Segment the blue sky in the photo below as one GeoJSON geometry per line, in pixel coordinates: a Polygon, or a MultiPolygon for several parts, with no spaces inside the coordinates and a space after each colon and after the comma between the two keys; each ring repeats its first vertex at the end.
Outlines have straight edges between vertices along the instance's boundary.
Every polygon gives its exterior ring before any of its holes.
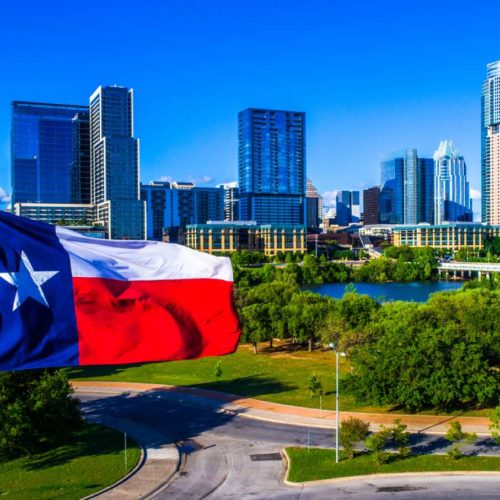
{"type": "Polygon", "coordinates": [[[432,154],[442,139],[452,139],[466,158],[472,188],[480,190],[480,102],[481,86],[488,62],[500,59],[498,28],[500,2],[492,0],[473,1],[329,0],[254,0],[250,2],[230,0],[145,0],[134,2],[109,0],[97,3],[76,1],[3,1],[0,22],[3,72],[0,78],[0,201],[10,189],[10,103],[12,99],[85,104],[98,84],[118,84],[135,88],[136,135],[141,139],[141,177],[143,181],[164,177],[213,184],[237,179],[237,112],[247,107],[266,107],[307,112],[307,173],[321,192],[366,187],[379,183],[379,156],[393,150],[416,146],[421,154],[432,154]]]}

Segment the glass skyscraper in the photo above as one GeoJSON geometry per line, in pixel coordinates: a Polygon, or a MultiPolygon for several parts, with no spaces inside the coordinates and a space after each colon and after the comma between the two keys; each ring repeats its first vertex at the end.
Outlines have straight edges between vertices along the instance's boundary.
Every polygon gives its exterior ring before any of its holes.
{"type": "Polygon", "coordinates": [[[482,186],[482,205],[481,210],[483,223],[492,224],[500,224],[500,60],[487,65],[487,77],[483,84],[482,93],[481,136],[481,164],[482,186]]]}
{"type": "Polygon", "coordinates": [[[381,164],[380,218],[380,223],[393,224],[417,224],[421,222],[433,223],[434,195],[433,175],[434,169],[434,163],[432,158],[419,158],[417,149],[409,148],[404,150],[395,152],[383,157],[381,164]]]}
{"type": "Polygon", "coordinates": [[[380,222],[387,224],[402,224],[404,219],[403,207],[404,199],[404,171],[406,152],[402,151],[386,155],[381,162],[381,180],[380,203],[380,222]]]}
{"type": "Polygon", "coordinates": [[[145,203],[140,200],[139,185],[139,140],[134,138],[133,117],[133,90],[118,86],[99,87],[90,97],[90,156],[91,178],[91,202],[96,205],[96,220],[106,226],[109,239],[142,239],[146,238],[145,203]]]}
{"type": "Polygon", "coordinates": [[[360,195],[359,191],[354,191],[338,190],[336,196],[336,224],[342,226],[348,226],[350,223],[359,222],[360,218],[360,195]]]}
{"type": "Polygon", "coordinates": [[[34,102],[14,101],[12,105],[11,154],[12,204],[19,203],[70,203],[72,199],[72,166],[74,150],[74,138],[73,119],[80,114],[88,112],[88,106],[38,103],[34,102]]]}
{"type": "Polygon", "coordinates": [[[442,141],[434,155],[435,168],[434,183],[435,202],[434,219],[434,224],[441,224],[445,222],[468,221],[472,221],[472,213],[469,192],[469,184],[467,181],[467,173],[465,161],[455,148],[452,141],[442,141]]]}
{"type": "Polygon", "coordinates": [[[239,138],[239,166],[240,216],[241,220],[253,220],[260,224],[306,224],[306,206],[305,202],[306,186],[305,135],[305,112],[280,111],[264,109],[246,109],[238,114],[239,138]]]}

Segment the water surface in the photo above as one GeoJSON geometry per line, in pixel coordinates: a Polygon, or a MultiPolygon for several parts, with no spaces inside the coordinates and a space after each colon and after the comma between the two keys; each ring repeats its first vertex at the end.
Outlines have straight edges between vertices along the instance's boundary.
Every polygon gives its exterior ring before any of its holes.
{"type": "MultiPolygon", "coordinates": [[[[380,301],[388,301],[401,300],[408,301],[425,302],[431,293],[442,291],[454,290],[462,288],[463,282],[445,281],[430,282],[418,282],[398,283],[394,282],[382,283],[353,283],[358,293],[368,295],[373,298],[380,301]]],[[[325,296],[329,296],[335,298],[340,298],[344,295],[347,283],[331,283],[327,284],[306,287],[307,289],[325,296]]]]}

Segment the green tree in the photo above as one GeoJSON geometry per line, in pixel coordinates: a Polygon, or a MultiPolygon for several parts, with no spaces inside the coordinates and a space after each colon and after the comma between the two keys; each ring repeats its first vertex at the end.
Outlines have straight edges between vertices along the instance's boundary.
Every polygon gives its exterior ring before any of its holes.
{"type": "Polygon", "coordinates": [[[391,430],[381,425],[379,431],[372,434],[367,438],[365,442],[366,446],[373,454],[374,459],[378,466],[389,461],[390,454],[384,450],[388,444],[391,437],[391,430]]]}
{"type": "Polygon", "coordinates": [[[31,371],[7,372],[0,374],[0,453],[9,456],[29,455],[56,447],[71,440],[74,432],[81,426],[81,417],[77,400],[71,397],[73,391],[68,381],[67,371],[63,370],[37,370],[31,371]]]}
{"type": "Polygon", "coordinates": [[[492,436],[495,441],[499,444],[500,444],[500,406],[497,406],[490,416],[490,424],[489,428],[491,431],[492,436]]]}
{"type": "Polygon", "coordinates": [[[369,424],[355,417],[349,417],[349,418],[341,422],[339,432],[339,443],[343,448],[348,459],[352,459],[354,456],[354,449],[356,444],[366,439],[369,433],[369,424]]]}
{"type": "Polygon", "coordinates": [[[317,393],[322,393],[322,384],[315,374],[314,374],[309,377],[308,383],[308,387],[310,391],[311,397],[315,395],[317,393]]]}
{"type": "Polygon", "coordinates": [[[214,368],[214,374],[216,378],[216,379],[218,382],[220,378],[223,374],[223,370],[222,365],[220,360],[218,360],[215,365],[214,368]]]}
{"type": "Polygon", "coordinates": [[[448,424],[448,428],[446,433],[445,438],[452,443],[452,447],[447,453],[450,458],[457,460],[463,457],[462,447],[468,443],[473,443],[477,439],[477,435],[474,433],[465,433],[462,429],[461,423],[457,421],[453,421],[448,424]]]}
{"type": "Polygon", "coordinates": [[[396,419],[393,426],[390,429],[390,439],[397,450],[400,457],[407,457],[410,453],[410,435],[407,431],[407,426],[401,423],[400,419],[396,419]]]}

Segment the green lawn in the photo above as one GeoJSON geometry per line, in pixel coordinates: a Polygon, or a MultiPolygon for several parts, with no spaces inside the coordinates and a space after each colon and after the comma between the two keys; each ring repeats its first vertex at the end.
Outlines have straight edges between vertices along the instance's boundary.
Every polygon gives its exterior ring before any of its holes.
{"type": "Polygon", "coordinates": [[[140,449],[132,440],[128,440],[127,469],[124,460],[124,441],[123,434],[108,428],[96,425],[85,424],[74,443],[63,446],[48,452],[30,457],[0,462],[0,496],[20,500],[25,499],[29,500],[51,498],[78,499],[97,491],[115,482],[135,467],[140,457],[140,449]]]}
{"type": "MultiPolygon", "coordinates": [[[[195,360],[123,366],[114,366],[83,368],[73,370],[70,375],[73,379],[123,381],[150,383],[184,386],[193,386],[227,392],[268,401],[306,407],[319,408],[319,396],[311,397],[308,387],[308,378],[315,373],[323,385],[323,408],[331,410],[335,409],[335,358],[331,351],[318,351],[309,352],[284,342],[275,342],[275,347],[270,349],[264,344],[259,347],[259,353],[254,355],[249,345],[241,345],[233,355],[195,360]],[[223,374],[218,382],[215,377],[214,368],[218,360],[222,362],[223,374]]],[[[394,409],[388,407],[374,407],[362,405],[355,402],[353,397],[340,393],[340,408],[345,411],[386,412],[394,409]]],[[[342,357],[340,363],[340,377],[343,378],[350,368],[342,357]]],[[[487,414],[487,410],[465,412],[461,414],[468,415],[483,416],[487,414]]]]}
{"type": "Polygon", "coordinates": [[[350,460],[345,459],[341,451],[340,456],[341,460],[337,465],[335,461],[335,451],[323,449],[287,448],[286,450],[290,458],[290,468],[288,479],[292,482],[303,482],[316,480],[383,473],[425,472],[450,471],[500,471],[500,457],[491,457],[469,456],[456,460],[451,459],[444,455],[417,455],[402,459],[395,458],[389,463],[381,465],[376,465],[371,454],[361,454],[350,460]]]}

